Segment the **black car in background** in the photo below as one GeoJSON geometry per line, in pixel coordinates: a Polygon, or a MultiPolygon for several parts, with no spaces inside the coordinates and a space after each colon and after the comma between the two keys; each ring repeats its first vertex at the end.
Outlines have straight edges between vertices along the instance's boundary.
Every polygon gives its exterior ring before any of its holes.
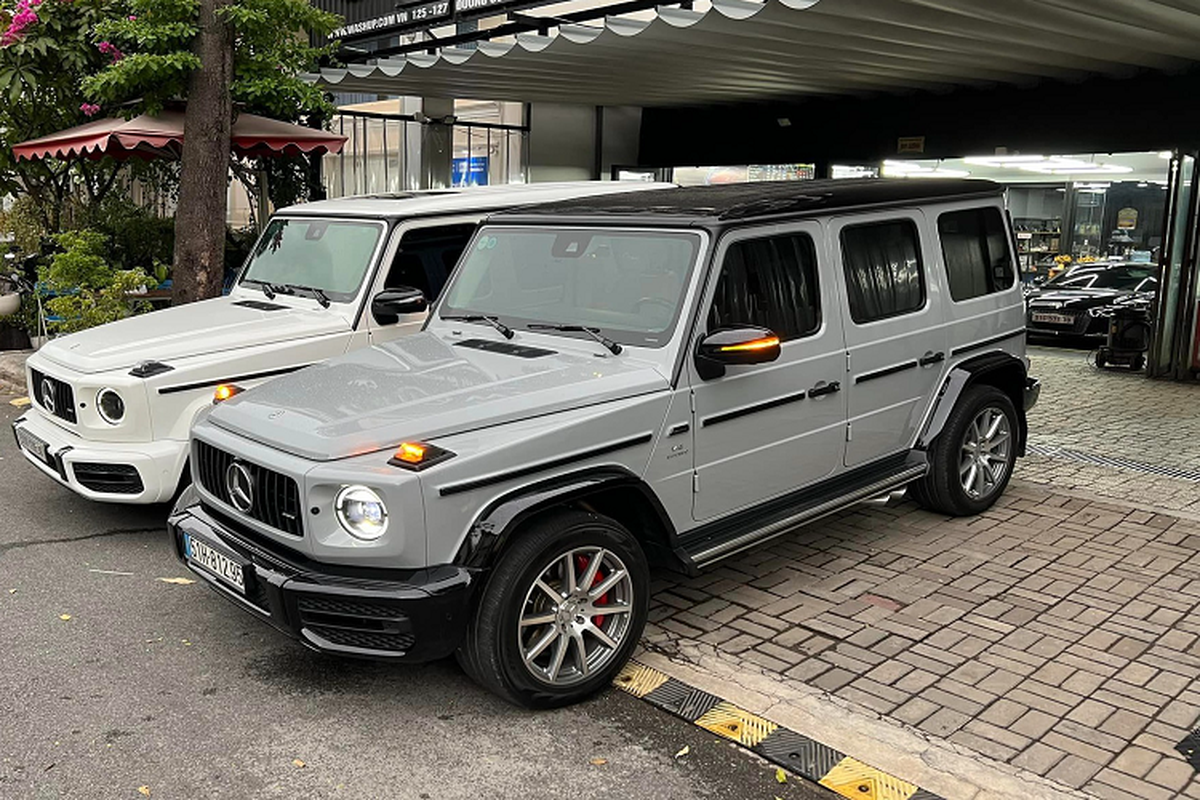
{"type": "Polygon", "coordinates": [[[1108,319],[1114,309],[1126,305],[1149,308],[1153,304],[1157,287],[1157,267],[1153,263],[1095,262],[1079,265],[1032,289],[1026,294],[1026,319],[1028,334],[1032,336],[1046,336],[1102,338],[1107,335],[1108,319]]]}

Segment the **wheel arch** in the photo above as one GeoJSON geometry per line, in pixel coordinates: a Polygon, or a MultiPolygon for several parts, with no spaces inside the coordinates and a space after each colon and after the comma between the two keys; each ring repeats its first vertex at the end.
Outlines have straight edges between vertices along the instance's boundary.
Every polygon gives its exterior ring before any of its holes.
{"type": "Polygon", "coordinates": [[[455,558],[455,563],[469,568],[484,569],[491,567],[508,546],[519,529],[537,517],[561,508],[578,508],[611,517],[626,527],[641,545],[651,563],[686,570],[686,563],[676,554],[673,544],[675,537],[674,527],[661,503],[644,481],[623,467],[609,466],[574,472],[516,488],[489,503],[474,519],[468,530],[468,534],[455,558]]]}
{"type": "Polygon", "coordinates": [[[950,371],[940,389],[932,411],[917,443],[917,449],[926,450],[942,431],[953,409],[960,397],[968,388],[978,385],[988,385],[998,388],[1010,397],[1018,417],[1017,456],[1025,456],[1028,431],[1024,396],[1027,378],[1027,367],[1023,360],[1007,352],[997,351],[979,355],[955,365],[950,371]]]}

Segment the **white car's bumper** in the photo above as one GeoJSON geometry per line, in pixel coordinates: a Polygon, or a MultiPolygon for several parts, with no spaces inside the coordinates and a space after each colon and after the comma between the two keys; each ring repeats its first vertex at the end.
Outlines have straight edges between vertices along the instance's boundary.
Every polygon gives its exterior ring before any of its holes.
{"type": "Polygon", "coordinates": [[[145,504],[169,501],[177,488],[188,453],[188,442],[171,440],[147,442],[101,442],[86,440],[44,419],[35,411],[30,411],[12,424],[18,445],[28,461],[44,473],[88,499],[120,503],[145,504]]]}

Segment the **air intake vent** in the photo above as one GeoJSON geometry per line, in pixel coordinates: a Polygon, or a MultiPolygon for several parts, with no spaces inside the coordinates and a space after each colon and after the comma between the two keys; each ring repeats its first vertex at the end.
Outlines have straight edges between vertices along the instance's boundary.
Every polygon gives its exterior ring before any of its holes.
{"type": "Polygon", "coordinates": [[[488,352],[504,354],[529,359],[542,357],[555,354],[557,351],[534,347],[517,345],[506,342],[502,342],[479,339],[472,339],[456,342],[455,346],[481,350],[488,352]]]}
{"type": "Polygon", "coordinates": [[[252,300],[241,300],[233,303],[232,305],[250,308],[262,311],[270,311],[285,310],[287,306],[264,301],[252,300]]]}

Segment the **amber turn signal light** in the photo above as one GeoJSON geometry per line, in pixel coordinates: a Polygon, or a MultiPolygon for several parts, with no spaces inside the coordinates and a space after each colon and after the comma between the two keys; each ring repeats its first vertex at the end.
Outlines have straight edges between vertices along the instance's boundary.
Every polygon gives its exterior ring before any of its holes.
{"type": "Polygon", "coordinates": [[[779,337],[773,336],[746,342],[719,347],[720,352],[734,352],[766,350],[780,345],[779,337]]]}
{"type": "Polygon", "coordinates": [[[403,467],[410,470],[419,471],[454,457],[455,453],[433,445],[422,442],[404,442],[399,445],[393,456],[389,461],[390,465],[403,467]]]}
{"type": "Polygon", "coordinates": [[[241,387],[233,384],[219,384],[214,391],[213,404],[215,405],[227,400],[244,391],[241,387]]]}

